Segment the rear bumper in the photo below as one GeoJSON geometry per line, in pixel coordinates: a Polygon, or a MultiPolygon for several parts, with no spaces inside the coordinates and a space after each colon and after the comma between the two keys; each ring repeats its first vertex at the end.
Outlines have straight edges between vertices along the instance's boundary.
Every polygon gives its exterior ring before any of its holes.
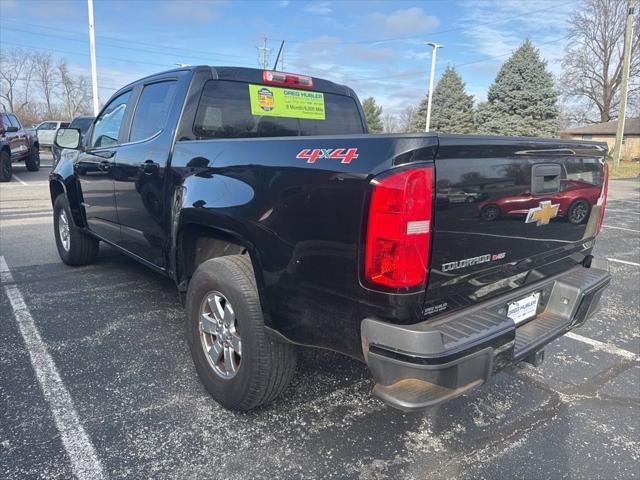
{"type": "Polygon", "coordinates": [[[370,318],[363,320],[361,326],[363,354],[376,382],[372,393],[392,406],[404,410],[417,410],[432,407],[456,397],[488,380],[490,376],[506,366],[520,362],[540,350],[551,341],[585,322],[598,308],[601,295],[610,282],[609,272],[593,268],[577,267],[569,271],[510,293],[440,318],[411,325],[397,325],[370,318]],[[540,300],[536,316],[517,326],[506,314],[507,304],[535,292],[540,292],[540,300]]]}

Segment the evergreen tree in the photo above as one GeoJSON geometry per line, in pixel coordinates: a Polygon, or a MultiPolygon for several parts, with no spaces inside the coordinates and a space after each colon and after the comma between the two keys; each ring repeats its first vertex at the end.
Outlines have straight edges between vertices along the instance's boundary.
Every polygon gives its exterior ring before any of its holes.
{"type": "Polygon", "coordinates": [[[428,96],[425,96],[423,100],[420,103],[417,108],[415,108],[409,124],[409,132],[425,132],[426,121],[428,102],[428,96]]]}
{"type": "MultiPolygon", "coordinates": [[[[460,76],[454,68],[447,67],[438,82],[433,92],[430,130],[435,131],[453,133],[474,133],[475,129],[473,109],[473,95],[466,95],[465,85],[460,76]]],[[[414,132],[421,132],[425,130],[428,99],[426,95],[412,119],[410,130],[414,132]]]]}
{"type": "Polygon", "coordinates": [[[368,126],[370,133],[381,133],[383,130],[383,124],[381,116],[382,114],[382,107],[377,105],[373,97],[368,97],[362,102],[362,106],[364,113],[366,122],[368,126]]]}
{"type": "Polygon", "coordinates": [[[432,107],[432,112],[430,126],[430,130],[435,131],[451,133],[475,133],[473,95],[466,95],[465,84],[460,76],[453,67],[447,67],[434,89],[432,107]]]}
{"type": "Polygon", "coordinates": [[[554,87],[554,79],[552,74],[546,70],[546,61],[541,59],[538,50],[527,39],[503,65],[488,92],[487,101],[480,105],[476,114],[476,121],[479,133],[493,135],[553,136],[557,136],[559,124],[559,112],[556,104],[558,95],[554,87]]]}

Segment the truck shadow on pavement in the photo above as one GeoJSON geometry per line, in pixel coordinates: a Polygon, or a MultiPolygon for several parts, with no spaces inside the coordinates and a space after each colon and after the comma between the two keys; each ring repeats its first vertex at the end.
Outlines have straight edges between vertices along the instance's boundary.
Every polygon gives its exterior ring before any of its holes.
{"type": "MultiPolygon", "coordinates": [[[[373,382],[365,364],[332,352],[301,348],[298,367],[292,384],[276,402],[249,413],[232,413],[219,406],[206,392],[197,378],[183,335],[183,312],[173,283],[106,247],[95,265],[75,269],[58,264],[19,268],[13,273],[88,432],[105,466],[120,476],[165,478],[211,476],[211,466],[216,465],[216,478],[292,478],[334,476],[345,478],[436,478],[498,476],[509,468],[523,477],[559,477],[575,471],[571,443],[581,441],[582,426],[575,427],[575,415],[588,415],[595,408],[592,401],[576,412],[577,395],[592,395],[598,388],[561,394],[546,385],[544,376],[515,368],[497,375],[490,383],[431,412],[403,413],[388,407],[370,395],[373,382]],[[537,451],[532,461],[530,450],[537,451]]],[[[628,410],[629,406],[612,400],[613,407],[628,410]]]]}

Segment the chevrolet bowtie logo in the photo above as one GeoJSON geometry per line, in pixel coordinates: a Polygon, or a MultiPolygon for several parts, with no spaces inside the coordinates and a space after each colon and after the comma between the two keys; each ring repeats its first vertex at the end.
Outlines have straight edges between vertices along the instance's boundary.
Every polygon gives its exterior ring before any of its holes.
{"type": "Polygon", "coordinates": [[[559,208],[559,204],[551,204],[551,201],[543,201],[539,203],[539,207],[533,208],[529,210],[526,218],[525,223],[530,223],[537,222],[537,226],[548,225],[551,219],[557,216],[559,208]]]}

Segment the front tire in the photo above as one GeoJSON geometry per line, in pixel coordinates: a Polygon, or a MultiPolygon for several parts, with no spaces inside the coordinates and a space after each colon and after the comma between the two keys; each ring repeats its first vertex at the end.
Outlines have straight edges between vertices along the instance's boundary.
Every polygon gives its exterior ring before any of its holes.
{"type": "Polygon", "coordinates": [[[54,205],[54,234],[57,248],[60,258],[65,264],[73,266],[79,266],[93,263],[99,251],[99,241],[94,237],[87,235],[75,226],[67,198],[63,193],[56,198],[54,205]]]}
{"type": "Polygon", "coordinates": [[[272,339],[266,332],[254,274],[248,255],[234,255],[208,260],[199,266],[190,281],[186,298],[187,338],[197,372],[203,384],[215,400],[227,409],[245,411],[271,402],[287,387],[294,373],[296,362],[295,346],[272,339]]]}
{"type": "Polygon", "coordinates": [[[12,177],[12,163],[10,154],[3,150],[0,154],[0,182],[9,182],[12,177]]]}
{"type": "Polygon", "coordinates": [[[40,162],[39,147],[36,145],[32,145],[29,155],[25,161],[25,164],[28,171],[39,171],[40,167],[40,162]]]}

